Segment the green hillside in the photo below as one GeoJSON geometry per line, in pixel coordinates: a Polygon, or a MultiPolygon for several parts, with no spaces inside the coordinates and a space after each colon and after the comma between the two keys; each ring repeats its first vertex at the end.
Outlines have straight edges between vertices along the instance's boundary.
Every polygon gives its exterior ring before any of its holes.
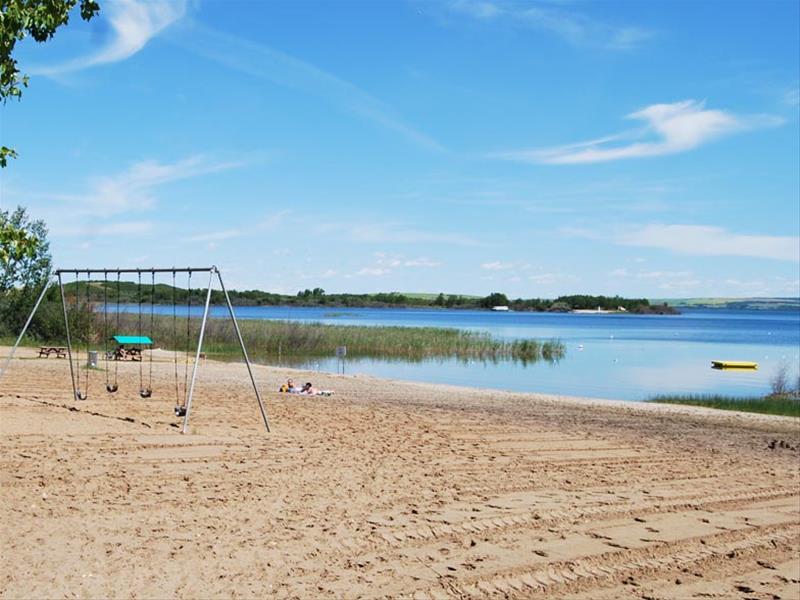
{"type": "Polygon", "coordinates": [[[703,308],[726,309],[775,310],[800,310],[800,298],[796,297],[778,298],[757,297],[747,298],[727,298],[722,297],[716,298],[650,299],[651,304],[660,304],[665,303],[678,308],[703,308]]]}

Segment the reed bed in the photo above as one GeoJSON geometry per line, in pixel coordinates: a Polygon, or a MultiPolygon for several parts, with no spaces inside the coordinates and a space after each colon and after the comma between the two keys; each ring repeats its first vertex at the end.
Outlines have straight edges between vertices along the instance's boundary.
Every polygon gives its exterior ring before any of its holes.
{"type": "Polygon", "coordinates": [[[723,410],[730,410],[755,413],[800,417],[800,400],[789,397],[754,397],[740,398],[717,395],[659,395],[647,400],[649,402],[699,406],[723,410]]]}
{"type": "MultiPolygon", "coordinates": [[[[491,361],[511,360],[527,363],[541,361],[556,362],[565,356],[565,346],[558,340],[499,340],[485,333],[443,328],[423,328],[391,326],[353,326],[287,321],[245,320],[238,323],[249,354],[255,359],[264,362],[281,362],[308,358],[333,357],[338,346],[346,346],[348,358],[374,358],[416,361],[438,358],[491,361]]],[[[141,333],[152,337],[157,348],[183,350],[195,348],[200,324],[199,319],[191,319],[187,345],[187,320],[179,317],[174,322],[171,316],[154,316],[152,329],[148,315],[142,318],[141,333]]],[[[207,321],[203,347],[207,353],[233,356],[240,352],[233,325],[230,320],[220,318],[207,321]]],[[[108,336],[117,333],[136,334],[140,332],[138,316],[130,314],[121,314],[118,332],[115,318],[109,319],[108,336]]],[[[94,343],[102,342],[102,317],[96,314],[97,320],[92,337],[94,343]]]]}

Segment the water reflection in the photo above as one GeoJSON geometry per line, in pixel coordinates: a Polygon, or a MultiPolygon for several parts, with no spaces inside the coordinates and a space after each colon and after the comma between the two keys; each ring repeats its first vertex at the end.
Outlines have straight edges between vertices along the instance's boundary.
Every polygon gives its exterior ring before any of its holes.
{"type": "MultiPolygon", "coordinates": [[[[604,340],[593,344],[585,344],[582,352],[570,351],[566,359],[557,363],[466,359],[428,359],[420,360],[347,358],[344,371],[348,374],[362,374],[385,378],[517,391],[630,400],[643,400],[659,394],[713,393],[741,397],[762,395],[769,392],[770,378],[782,363],[781,355],[763,360],[758,370],[736,371],[711,369],[711,361],[731,350],[724,344],[687,344],[678,349],[666,342],[645,344],[619,340],[604,340]]],[[[338,364],[335,358],[297,358],[282,361],[282,366],[332,373],[337,372],[338,364]]],[[[771,347],[753,345],[748,354],[767,355],[771,347]]],[[[265,361],[275,366],[276,361],[265,361]]]]}

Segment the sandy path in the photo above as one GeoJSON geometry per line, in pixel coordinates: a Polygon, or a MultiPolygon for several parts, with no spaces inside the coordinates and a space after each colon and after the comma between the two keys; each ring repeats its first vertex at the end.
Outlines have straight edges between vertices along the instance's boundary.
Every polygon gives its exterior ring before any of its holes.
{"type": "Polygon", "coordinates": [[[137,396],[136,366],[125,363],[118,394],[105,394],[103,372],[93,373],[89,401],[71,402],[67,361],[32,359],[28,349],[0,383],[0,543],[0,597],[56,597],[381,597],[800,598],[800,425],[797,420],[677,407],[668,408],[380,381],[366,377],[335,377],[262,367],[256,369],[274,427],[266,436],[242,366],[208,362],[201,368],[190,436],[180,436],[172,413],[174,377],[171,363],[155,364],[155,396],[145,401],[137,396]],[[303,398],[272,393],[288,375],[338,391],[333,398],[303,398]]]}

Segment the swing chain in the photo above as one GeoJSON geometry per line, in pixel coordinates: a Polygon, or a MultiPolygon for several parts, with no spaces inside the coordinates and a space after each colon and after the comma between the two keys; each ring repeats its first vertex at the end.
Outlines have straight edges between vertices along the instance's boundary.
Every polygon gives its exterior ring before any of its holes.
{"type": "MultiPolygon", "coordinates": [[[[155,272],[151,271],[151,312],[150,335],[151,346],[149,354],[149,378],[147,387],[144,386],[143,371],[143,357],[141,354],[142,344],[140,338],[140,363],[139,367],[140,373],[140,389],[139,393],[141,398],[149,398],[152,394],[152,368],[153,350],[152,346],[153,324],[153,309],[155,282],[155,272]]],[[[139,322],[139,337],[142,338],[142,311],[143,297],[141,283],[141,270],[138,271],[139,303],[139,312],[138,316],[139,322]]]]}
{"type": "MultiPolygon", "coordinates": [[[[117,273],[116,292],[116,329],[118,336],[120,333],[120,299],[121,289],[120,272],[117,273]]],[[[118,383],[119,357],[115,351],[115,363],[114,382],[113,386],[115,392],[118,388],[118,383]]]]}
{"type": "Polygon", "coordinates": [[[184,384],[183,405],[185,408],[187,399],[188,389],[189,357],[191,350],[191,297],[192,293],[191,284],[192,271],[190,269],[188,273],[187,292],[187,319],[186,342],[185,358],[184,379],[184,384]]]}
{"type": "MultiPolygon", "coordinates": [[[[106,389],[109,393],[114,393],[118,389],[117,385],[116,370],[118,367],[115,362],[115,379],[114,384],[110,384],[110,367],[109,363],[114,355],[109,349],[108,320],[108,282],[107,271],[104,271],[103,296],[104,307],[103,310],[103,327],[104,349],[106,389]]],[[[117,297],[117,309],[119,304],[117,297]]]]}
{"type": "MultiPolygon", "coordinates": [[[[176,383],[176,400],[175,415],[179,417],[185,416],[186,411],[188,388],[189,356],[191,349],[191,302],[192,288],[191,284],[192,270],[189,268],[187,278],[187,320],[185,354],[184,377],[183,395],[178,394],[177,380],[176,383]]],[[[176,380],[177,378],[177,362],[176,364],[176,380]]]]}
{"type": "MultiPolygon", "coordinates": [[[[79,273],[76,273],[76,305],[79,311],[85,313],[87,320],[87,327],[83,333],[85,337],[86,349],[86,362],[84,366],[85,382],[83,392],[81,392],[80,385],[80,364],[78,366],[79,372],[77,384],[78,384],[76,395],[78,400],[86,400],[88,397],[89,375],[90,328],[91,322],[89,314],[90,310],[90,271],[87,270],[87,279],[85,285],[86,302],[83,311],[80,310],[79,277],[79,273]]],[[[80,362],[80,355],[78,352],[78,361],[80,362]]]]}

